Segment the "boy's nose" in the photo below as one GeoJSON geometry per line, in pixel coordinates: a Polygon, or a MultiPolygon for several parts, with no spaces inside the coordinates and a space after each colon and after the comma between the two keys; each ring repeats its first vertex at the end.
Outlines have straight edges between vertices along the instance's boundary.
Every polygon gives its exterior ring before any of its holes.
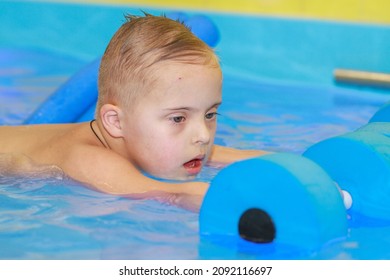
{"type": "Polygon", "coordinates": [[[210,142],[211,136],[211,132],[207,125],[205,124],[200,124],[195,127],[196,134],[195,132],[194,137],[194,141],[192,141],[196,144],[200,144],[202,145],[207,144],[210,142]]]}

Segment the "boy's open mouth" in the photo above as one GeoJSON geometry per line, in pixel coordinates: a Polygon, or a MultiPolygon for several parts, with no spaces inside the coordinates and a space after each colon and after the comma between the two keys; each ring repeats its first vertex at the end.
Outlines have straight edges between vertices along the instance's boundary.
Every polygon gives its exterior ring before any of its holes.
{"type": "Polygon", "coordinates": [[[183,165],[187,172],[191,175],[195,175],[199,173],[201,173],[200,172],[202,168],[203,158],[196,158],[184,164],[183,165]]]}

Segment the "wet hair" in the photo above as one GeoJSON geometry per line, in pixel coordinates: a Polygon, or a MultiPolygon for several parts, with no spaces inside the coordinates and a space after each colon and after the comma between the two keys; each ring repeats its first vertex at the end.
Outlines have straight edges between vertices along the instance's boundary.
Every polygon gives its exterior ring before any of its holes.
{"type": "Polygon", "coordinates": [[[163,66],[163,62],[176,62],[188,64],[206,65],[212,67],[219,67],[218,59],[213,49],[192,33],[189,28],[182,23],[162,16],[154,16],[146,13],[142,16],[125,15],[126,21],[118,30],[112,38],[106,49],[101,61],[98,80],[98,88],[99,94],[98,98],[97,113],[103,104],[109,103],[123,106],[128,109],[142,96],[146,94],[155,85],[158,78],[155,73],[159,66],[163,66]]]}

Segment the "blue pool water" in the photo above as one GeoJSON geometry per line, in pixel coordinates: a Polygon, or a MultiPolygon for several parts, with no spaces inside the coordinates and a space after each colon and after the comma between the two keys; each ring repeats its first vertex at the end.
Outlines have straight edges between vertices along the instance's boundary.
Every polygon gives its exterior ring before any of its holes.
{"type": "MultiPolygon", "coordinates": [[[[382,62],[382,58],[390,55],[384,44],[389,43],[389,28],[380,26],[362,26],[328,23],[249,17],[235,17],[236,31],[257,23],[259,31],[231,33],[232,15],[214,14],[213,18],[221,30],[221,42],[218,48],[224,71],[224,99],[219,120],[216,143],[241,148],[252,148],[286,152],[301,153],[310,145],[326,138],[354,130],[365,124],[380,106],[389,99],[389,91],[366,88],[342,87],[333,84],[330,71],[335,67],[361,67],[369,70],[388,71],[390,66],[382,62]],[[313,40],[318,30],[331,33],[342,41],[342,29],[347,30],[350,38],[344,42],[349,48],[336,47],[334,41],[326,42],[326,36],[318,41],[313,40]],[[370,38],[383,38],[384,42],[376,44],[363,42],[355,47],[353,43],[363,32],[370,38]],[[301,37],[293,38],[302,27],[305,31],[301,37]],[[339,49],[338,53],[326,52],[330,48],[339,49]],[[370,59],[363,59],[364,55],[370,55],[370,59]],[[295,42],[295,49],[290,46],[295,42]]],[[[134,200],[97,193],[73,182],[54,178],[38,180],[0,177],[0,259],[390,259],[390,222],[370,219],[352,212],[349,218],[349,232],[347,237],[313,251],[308,251],[281,244],[259,245],[230,239],[206,240],[199,236],[198,214],[150,200],[134,200]]],[[[120,7],[22,3],[5,1],[0,4],[0,10],[6,11],[0,20],[2,28],[0,47],[0,124],[21,124],[36,107],[72,74],[100,54],[110,35],[121,22],[123,11],[135,9],[120,7]],[[17,14],[31,24],[28,33],[17,19],[17,14]],[[30,15],[44,10],[41,20],[30,15]],[[99,26],[100,35],[94,34],[95,25],[99,26]],[[50,27],[44,24],[48,20],[53,23],[50,27]],[[79,25],[88,18],[87,24],[79,25]]],[[[199,179],[209,181],[219,169],[205,168],[199,179]]]]}

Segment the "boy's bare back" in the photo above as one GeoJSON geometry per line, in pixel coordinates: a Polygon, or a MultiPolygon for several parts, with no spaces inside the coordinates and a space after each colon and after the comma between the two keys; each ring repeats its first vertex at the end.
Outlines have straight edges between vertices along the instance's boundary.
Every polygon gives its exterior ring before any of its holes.
{"type": "Polygon", "coordinates": [[[84,124],[62,124],[60,125],[43,125],[21,126],[0,126],[0,161],[0,175],[5,176],[52,177],[60,177],[64,176],[63,168],[60,167],[67,159],[73,148],[77,145],[93,144],[94,139],[89,136],[84,124]]]}

